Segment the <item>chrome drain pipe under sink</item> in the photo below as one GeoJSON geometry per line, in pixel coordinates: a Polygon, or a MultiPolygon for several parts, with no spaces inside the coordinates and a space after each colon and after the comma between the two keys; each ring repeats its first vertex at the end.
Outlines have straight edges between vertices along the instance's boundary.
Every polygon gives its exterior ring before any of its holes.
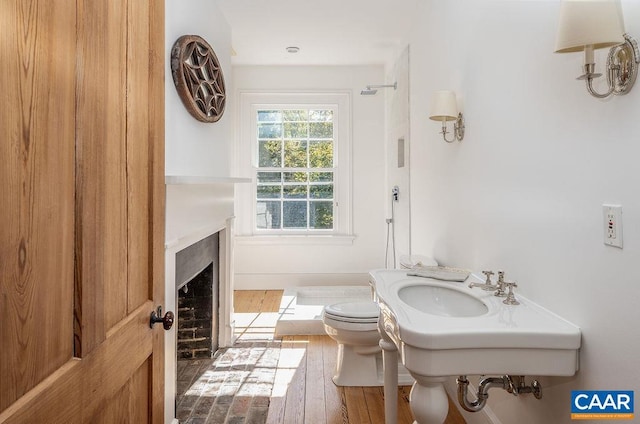
{"type": "Polygon", "coordinates": [[[516,396],[523,394],[532,393],[536,399],[542,399],[542,388],[540,384],[537,380],[533,380],[530,385],[526,385],[525,380],[525,376],[518,376],[516,385],[513,377],[508,375],[504,375],[500,377],[483,377],[480,381],[476,396],[476,400],[470,402],[467,396],[469,383],[466,376],[462,375],[456,379],[458,389],[457,391],[459,404],[467,411],[472,412],[479,412],[486,404],[489,389],[494,387],[501,388],[516,396]]]}

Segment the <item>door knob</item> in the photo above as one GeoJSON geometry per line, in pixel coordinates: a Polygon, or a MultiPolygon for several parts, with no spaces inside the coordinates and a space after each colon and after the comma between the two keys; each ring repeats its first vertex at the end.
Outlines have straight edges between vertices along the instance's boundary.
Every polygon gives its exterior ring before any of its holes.
{"type": "Polygon", "coordinates": [[[167,311],[163,317],[162,314],[162,307],[158,305],[157,311],[152,311],[150,317],[150,327],[152,328],[154,324],[158,323],[162,323],[165,330],[170,330],[174,322],[175,317],[173,311],[167,311]]]}

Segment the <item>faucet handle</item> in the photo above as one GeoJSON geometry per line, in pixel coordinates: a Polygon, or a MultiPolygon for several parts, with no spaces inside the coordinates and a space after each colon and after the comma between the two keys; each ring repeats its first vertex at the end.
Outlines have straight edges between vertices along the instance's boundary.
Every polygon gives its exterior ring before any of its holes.
{"type": "Polygon", "coordinates": [[[504,271],[500,270],[498,272],[498,279],[496,283],[497,289],[494,294],[495,296],[500,297],[506,297],[507,295],[505,291],[504,271]]]}
{"type": "Polygon", "coordinates": [[[494,272],[489,270],[485,271],[482,271],[482,273],[486,276],[486,280],[485,284],[491,285],[491,276],[494,275],[494,272]]]}
{"type": "Polygon", "coordinates": [[[509,305],[518,305],[520,304],[515,297],[514,293],[513,292],[513,288],[518,286],[516,282],[505,282],[503,286],[508,287],[508,292],[507,296],[505,300],[503,300],[503,303],[509,305]]]}

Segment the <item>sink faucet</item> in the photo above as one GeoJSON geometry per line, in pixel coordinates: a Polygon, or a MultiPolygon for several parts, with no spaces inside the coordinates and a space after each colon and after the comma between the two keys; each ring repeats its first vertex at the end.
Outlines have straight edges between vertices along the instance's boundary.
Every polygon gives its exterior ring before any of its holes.
{"type": "Polygon", "coordinates": [[[513,288],[518,286],[516,282],[511,282],[513,283],[505,283],[505,286],[509,287],[508,288],[508,294],[505,300],[503,300],[503,303],[509,305],[519,305],[520,303],[515,297],[513,292],[513,288]]]}
{"type": "Polygon", "coordinates": [[[497,285],[492,284],[491,277],[495,273],[492,271],[482,271],[482,273],[486,276],[486,280],[485,283],[475,283],[473,282],[469,284],[469,288],[472,288],[477,287],[482,289],[486,291],[492,291],[498,289],[497,285]]]}
{"type": "Polygon", "coordinates": [[[500,297],[506,297],[507,295],[505,291],[505,285],[507,284],[504,279],[504,271],[498,271],[498,280],[496,284],[497,285],[497,289],[494,294],[495,296],[500,297]]]}

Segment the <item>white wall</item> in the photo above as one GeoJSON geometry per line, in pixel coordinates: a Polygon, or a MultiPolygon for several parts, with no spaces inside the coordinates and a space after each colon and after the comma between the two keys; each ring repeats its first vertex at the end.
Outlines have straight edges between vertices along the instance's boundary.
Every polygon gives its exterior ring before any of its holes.
{"type": "MultiPolygon", "coordinates": [[[[175,255],[178,251],[203,238],[226,227],[221,240],[226,240],[229,229],[232,225],[233,207],[234,185],[229,182],[233,135],[233,99],[228,98],[226,110],[222,118],[216,123],[203,123],[198,121],[187,112],[176,91],[171,74],[170,63],[170,52],[175,41],[182,35],[192,34],[201,36],[212,46],[222,66],[227,92],[233,92],[230,64],[231,54],[231,29],[218,8],[216,2],[209,0],[189,0],[188,6],[181,0],[165,0],[165,152],[165,174],[170,176],[191,177],[217,177],[214,184],[167,184],[166,192],[165,310],[176,311],[175,271],[175,255]]],[[[175,422],[176,367],[175,328],[166,333],[165,348],[165,423],[175,422]]],[[[231,313],[226,289],[233,289],[233,280],[221,274],[221,282],[228,285],[221,288],[221,314],[231,313]]],[[[232,248],[226,247],[222,249],[222,271],[232,260],[232,248]]],[[[226,315],[221,317],[220,322],[229,321],[226,315]]],[[[180,177],[178,181],[190,180],[180,177]]]]}
{"type": "MultiPolygon", "coordinates": [[[[601,101],[587,95],[583,82],[574,80],[581,72],[582,54],[553,54],[559,6],[558,1],[515,1],[457,0],[431,2],[423,6],[411,36],[412,234],[413,250],[431,254],[443,264],[477,269],[504,269],[508,280],[517,280],[521,293],[581,327],[583,334],[579,373],[573,378],[543,378],[544,399],[538,401],[529,396],[515,398],[492,390],[489,406],[502,423],[538,424],[570,422],[570,390],[640,390],[640,339],[638,330],[640,289],[637,264],[640,253],[640,177],[637,172],[640,155],[640,86],[628,95],[601,101]],[[438,133],[440,124],[428,120],[429,94],[438,89],[455,89],[463,102],[468,131],[462,143],[446,144],[438,133]],[[603,245],[602,203],[621,203],[624,213],[624,250],[603,245]]],[[[640,2],[622,1],[628,33],[640,38],[640,2]]],[[[607,54],[599,51],[596,57],[600,70],[607,54]]]]}
{"type": "MultiPolygon", "coordinates": [[[[290,244],[259,244],[237,240],[235,254],[236,289],[269,288],[273,289],[299,285],[314,285],[367,284],[367,273],[370,269],[384,267],[385,225],[384,194],[384,91],[375,96],[360,96],[360,91],[368,84],[380,84],[385,75],[381,66],[363,67],[241,67],[234,67],[234,82],[237,92],[264,92],[293,91],[312,92],[351,91],[352,139],[352,160],[353,230],[356,237],[352,244],[290,244]]],[[[250,210],[236,209],[238,221],[250,210]]],[[[240,156],[237,160],[251,160],[240,156]]]]}
{"type": "Polygon", "coordinates": [[[228,95],[225,113],[217,123],[203,123],[193,118],[185,108],[178,95],[171,75],[170,54],[172,46],[180,36],[191,34],[201,36],[211,45],[222,67],[227,93],[233,93],[231,70],[231,29],[218,7],[216,2],[211,0],[189,0],[188,6],[181,0],[166,0],[166,31],[165,35],[166,51],[165,103],[166,175],[228,176],[230,167],[233,126],[233,100],[228,95]]]}
{"type": "Polygon", "coordinates": [[[194,233],[203,234],[224,226],[227,218],[233,216],[233,184],[225,181],[231,176],[230,171],[233,152],[233,96],[228,94],[225,112],[219,121],[212,123],[204,123],[197,120],[187,111],[177,93],[171,73],[170,58],[172,46],[180,36],[189,34],[201,36],[212,46],[222,67],[227,93],[233,93],[233,84],[231,68],[231,29],[215,2],[210,0],[191,0],[188,7],[180,0],[166,0],[165,35],[165,61],[166,65],[165,92],[165,174],[169,176],[190,177],[214,177],[215,184],[198,185],[170,184],[167,189],[166,241],[173,246],[183,238],[192,238],[194,233]]]}

